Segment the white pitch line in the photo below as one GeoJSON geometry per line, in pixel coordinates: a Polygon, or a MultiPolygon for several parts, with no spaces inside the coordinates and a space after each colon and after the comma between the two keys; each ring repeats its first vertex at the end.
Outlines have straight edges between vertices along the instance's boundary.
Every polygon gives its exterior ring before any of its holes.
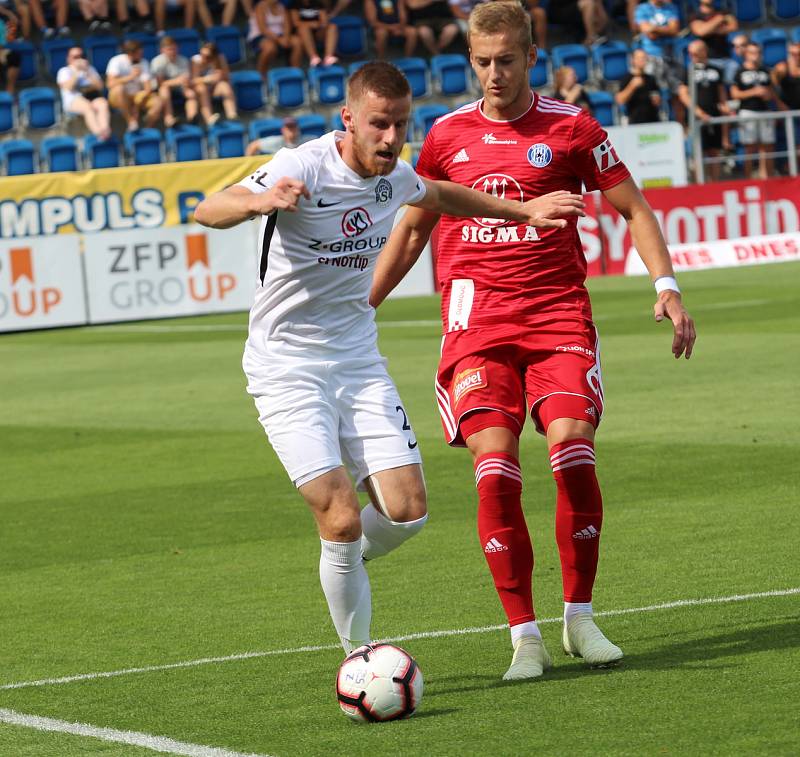
{"type": "MultiPolygon", "coordinates": [[[[0,685],[0,691],[54,685],[143,673],[155,672],[273,656],[335,650],[341,648],[337,643],[328,645],[307,645],[298,647],[261,651],[247,652],[224,656],[203,658],[173,663],[59,677],[4,684],[0,685]]],[[[800,594],[800,587],[720,597],[711,597],[695,599],[685,599],[639,607],[594,612],[596,617],[607,617],[695,606],[746,601],[755,599],[796,595],[800,594]]],[[[391,642],[485,633],[507,629],[507,624],[420,632],[391,637],[379,640],[391,642]]],[[[563,621],[561,617],[537,619],[538,624],[549,624],[563,621]]]]}
{"type": "Polygon", "coordinates": [[[226,749],[188,743],[140,732],[119,730],[82,723],[65,721],[56,719],[20,713],[9,709],[0,708],[0,723],[4,723],[33,729],[39,731],[46,731],[95,738],[110,742],[125,744],[146,748],[156,752],[183,755],[190,757],[270,757],[269,755],[232,751],[226,749]]]}

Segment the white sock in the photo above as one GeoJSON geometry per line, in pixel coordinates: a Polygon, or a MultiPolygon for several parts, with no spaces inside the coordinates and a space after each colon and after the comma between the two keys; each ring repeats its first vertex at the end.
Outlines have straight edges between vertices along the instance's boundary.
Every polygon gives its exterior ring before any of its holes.
{"type": "Polygon", "coordinates": [[[515,648],[519,640],[524,636],[533,636],[541,640],[542,636],[537,624],[535,621],[530,621],[514,625],[510,627],[512,647],[515,648]]]}
{"type": "Polygon", "coordinates": [[[396,522],[387,518],[376,510],[372,503],[368,503],[361,511],[361,522],[362,526],[361,551],[363,556],[367,561],[385,555],[398,547],[421,530],[428,518],[427,514],[416,520],[405,522],[396,522]]]}
{"type": "Polygon", "coordinates": [[[347,543],[332,542],[321,539],[320,580],[335,627],[346,653],[370,641],[371,605],[371,591],[368,577],[362,561],[360,540],[347,543]]]}
{"type": "Polygon", "coordinates": [[[568,622],[574,615],[588,613],[590,616],[593,615],[592,604],[591,602],[585,603],[580,603],[564,602],[564,623],[568,622]]]}

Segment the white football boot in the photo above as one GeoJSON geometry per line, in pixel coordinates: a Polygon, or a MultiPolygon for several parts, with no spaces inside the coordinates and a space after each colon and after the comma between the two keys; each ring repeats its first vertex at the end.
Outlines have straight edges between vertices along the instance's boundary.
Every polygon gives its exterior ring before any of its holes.
{"type": "Polygon", "coordinates": [[[563,636],[563,647],[566,654],[575,657],[581,657],[592,667],[611,667],[619,664],[623,657],[623,651],[608,640],[596,625],[591,614],[587,613],[577,613],[564,625],[563,636]]]}
{"type": "Polygon", "coordinates": [[[543,672],[553,666],[551,658],[543,644],[542,640],[534,636],[522,636],[516,644],[511,664],[502,680],[516,680],[536,678],[542,676],[543,672]]]}

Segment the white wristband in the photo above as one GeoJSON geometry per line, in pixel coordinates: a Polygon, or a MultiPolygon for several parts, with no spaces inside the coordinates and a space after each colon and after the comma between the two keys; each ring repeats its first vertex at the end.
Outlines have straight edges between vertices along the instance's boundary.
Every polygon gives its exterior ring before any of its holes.
{"type": "Polygon", "coordinates": [[[670,290],[681,293],[675,278],[671,276],[659,276],[654,282],[656,293],[659,294],[666,290],[670,290]]]}

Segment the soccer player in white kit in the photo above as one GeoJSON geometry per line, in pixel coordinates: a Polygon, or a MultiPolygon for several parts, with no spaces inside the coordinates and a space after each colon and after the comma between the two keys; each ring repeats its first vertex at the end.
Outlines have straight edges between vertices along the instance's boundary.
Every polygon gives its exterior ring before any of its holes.
{"type": "Polygon", "coordinates": [[[346,132],[332,132],[292,150],[283,149],[248,178],[200,202],[194,214],[200,224],[225,229],[261,215],[259,278],[243,360],[249,387],[270,442],[315,517],[321,541],[320,579],[333,621],[346,653],[370,640],[371,594],[364,562],[387,554],[419,531],[427,520],[427,503],[419,450],[408,416],[378,350],[374,311],[368,301],[375,261],[388,236],[397,210],[406,203],[436,212],[460,216],[501,217],[542,227],[564,227],[564,216],[583,214],[581,196],[560,191],[523,203],[508,201],[455,184],[421,179],[398,155],[405,141],[411,101],[409,85],[399,70],[384,61],[365,65],[349,79],[342,117],[346,132]],[[362,511],[349,472],[357,487],[365,487],[371,501],[362,511]]]}

